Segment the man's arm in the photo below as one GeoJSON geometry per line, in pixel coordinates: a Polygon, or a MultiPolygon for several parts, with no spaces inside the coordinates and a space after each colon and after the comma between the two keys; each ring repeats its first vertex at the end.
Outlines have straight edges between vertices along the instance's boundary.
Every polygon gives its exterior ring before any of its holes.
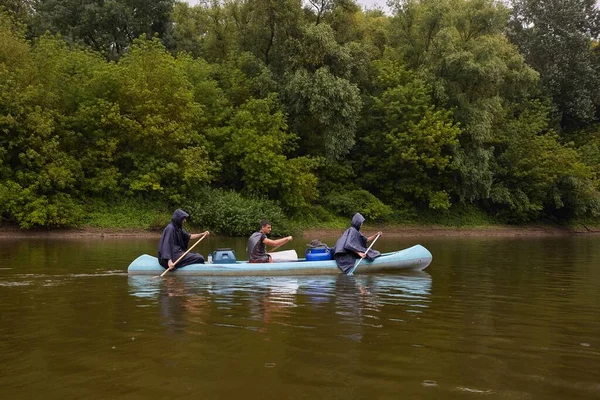
{"type": "MultiPolygon", "coordinates": [[[[367,242],[370,242],[374,240],[377,236],[381,236],[382,234],[382,232],[380,231],[375,234],[367,238],[367,242]]],[[[360,258],[364,258],[366,257],[366,253],[364,252],[357,252],[357,254],[360,258]]]]}
{"type": "Polygon", "coordinates": [[[274,240],[266,238],[262,241],[267,245],[272,246],[277,246],[282,245],[292,240],[293,238],[292,236],[288,236],[283,238],[275,240],[274,240]]]}
{"type": "Polygon", "coordinates": [[[205,232],[197,234],[192,234],[190,235],[190,239],[193,240],[198,239],[205,235],[209,235],[210,233],[209,231],[205,231],[205,232]]]}
{"type": "Polygon", "coordinates": [[[370,235],[367,239],[367,242],[371,242],[373,240],[378,236],[381,236],[382,234],[382,232],[380,231],[375,234],[371,236],[370,235]]]}

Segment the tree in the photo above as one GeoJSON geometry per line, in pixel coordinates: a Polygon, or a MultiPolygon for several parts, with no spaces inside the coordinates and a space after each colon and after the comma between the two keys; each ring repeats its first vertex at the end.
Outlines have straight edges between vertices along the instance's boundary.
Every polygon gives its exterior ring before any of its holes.
{"type": "Polygon", "coordinates": [[[93,0],[37,0],[34,4],[34,14],[31,28],[34,36],[40,36],[46,31],[56,34],[60,34],[75,43],[82,43],[110,58],[117,58],[122,55],[135,39],[145,34],[147,38],[151,38],[155,35],[162,38],[166,33],[169,27],[174,0],[115,0],[111,1],[93,0]]]}
{"type": "Polygon", "coordinates": [[[308,155],[325,157],[332,160],[343,158],[351,149],[355,142],[355,134],[362,103],[358,87],[345,79],[336,77],[330,73],[328,68],[323,67],[311,73],[303,69],[296,71],[288,80],[283,93],[284,101],[292,122],[292,129],[300,134],[302,147],[308,155]]]}
{"type": "Polygon", "coordinates": [[[287,55],[286,48],[288,41],[298,36],[298,30],[303,22],[301,0],[239,0],[238,6],[231,8],[239,31],[239,43],[242,51],[249,51],[266,64],[275,74],[282,74],[287,55]]]}
{"type": "Polygon", "coordinates": [[[412,72],[406,70],[398,60],[389,56],[377,62],[376,90],[364,112],[364,125],[366,132],[362,148],[365,154],[362,164],[362,183],[381,197],[383,201],[400,207],[407,201],[419,204],[424,204],[433,209],[448,209],[451,204],[450,198],[453,154],[458,143],[460,130],[453,120],[450,112],[435,107],[427,84],[412,72]]]}
{"type": "Polygon", "coordinates": [[[537,219],[543,216],[564,219],[580,216],[600,215],[600,194],[597,189],[597,181],[593,168],[585,164],[572,143],[562,144],[556,132],[548,129],[548,120],[550,113],[550,107],[536,100],[521,103],[520,109],[506,110],[507,116],[498,128],[498,141],[495,146],[495,179],[488,201],[489,209],[507,220],[520,223],[537,219]]]}
{"type": "MultiPolygon", "coordinates": [[[[189,64],[180,63],[171,56],[157,39],[150,41],[136,40],[130,51],[120,60],[116,74],[119,78],[119,88],[116,99],[119,108],[114,120],[115,127],[122,130],[125,134],[121,140],[122,148],[118,164],[120,169],[129,172],[122,180],[130,192],[148,193],[155,196],[159,193],[163,193],[167,196],[173,196],[188,190],[190,185],[211,182],[219,166],[208,158],[206,138],[207,122],[205,111],[206,107],[194,101],[194,94],[189,77],[185,74],[191,72],[189,64]]],[[[210,82],[206,82],[216,96],[210,82]]],[[[197,84],[201,82],[196,75],[195,80],[197,84]]]]}
{"type": "MultiPolygon", "coordinates": [[[[81,208],[76,199],[79,193],[82,178],[81,163],[75,155],[69,151],[74,139],[72,132],[62,130],[61,121],[62,111],[71,103],[61,95],[61,90],[68,90],[74,87],[56,86],[55,77],[64,85],[69,83],[68,76],[63,69],[69,62],[64,45],[48,40],[43,40],[38,49],[32,50],[24,38],[24,30],[5,14],[0,13],[0,132],[0,213],[25,228],[36,226],[62,226],[76,223],[81,215],[81,208]]],[[[76,61],[70,65],[76,72],[83,65],[76,61]]]]}
{"type": "Polygon", "coordinates": [[[525,57],[527,63],[540,73],[541,84],[556,106],[555,114],[565,132],[572,132],[599,118],[596,112],[600,104],[600,81],[598,61],[593,58],[592,40],[597,40],[600,34],[600,13],[595,0],[546,1],[538,0],[513,0],[511,20],[508,32],[508,36],[519,48],[525,57]]]}
{"type": "Polygon", "coordinates": [[[224,160],[224,171],[242,177],[243,186],[241,190],[248,195],[264,196],[281,201],[288,210],[296,210],[307,205],[316,198],[316,177],[312,173],[317,161],[307,157],[288,159],[285,153],[290,153],[295,147],[296,136],[288,132],[284,115],[278,108],[275,95],[262,99],[250,99],[235,112],[227,126],[223,128],[221,137],[229,144],[222,150],[226,152],[224,160]]]}
{"type": "Polygon", "coordinates": [[[494,177],[492,165],[494,134],[494,127],[504,114],[504,107],[516,107],[520,101],[536,92],[538,75],[524,61],[518,51],[503,35],[508,15],[507,9],[499,3],[489,0],[447,0],[441,1],[423,0],[404,2],[398,5],[393,24],[392,45],[402,53],[409,68],[415,69],[430,85],[436,104],[447,109],[452,109],[454,118],[461,126],[460,144],[454,156],[454,163],[457,173],[453,192],[464,202],[472,202],[485,199],[489,196],[494,177]]]}
{"type": "Polygon", "coordinates": [[[186,2],[175,2],[172,14],[172,26],[170,30],[171,42],[167,47],[175,53],[185,52],[195,57],[207,57],[205,39],[209,32],[209,27],[210,23],[206,9],[201,6],[190,7],[186,2]]]}
{"type": "Polygon", "coordinates": [[[30,18],[35,0],[0,0],[0,11],[4,11],[8,15],[21,23],[27,23],[30,18]]]}

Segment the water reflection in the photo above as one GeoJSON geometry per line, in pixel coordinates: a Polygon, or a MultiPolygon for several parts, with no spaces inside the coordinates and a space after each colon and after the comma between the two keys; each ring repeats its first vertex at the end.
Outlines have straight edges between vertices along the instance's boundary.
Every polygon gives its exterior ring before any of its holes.
{"type": "Polygon", "coordinates": [[[388,322],[403,322],[412,315],[418,315],[429,307],[432,282],[430,275],[424,271],[412,274],[356,276],[282,277],[169,277],[161,280],[146,276],[128,276],[130,295],[138,298],[137,308],[158,307],[161,322],[171,332],[178,332],[203,329],[197,325],[210,324],[222,327],[248,329],[266,333],[272,325],[287,326],[296,329],[317,329],[323,318],[311,316],[327,314],[334,315],[337,320],[327,322],[339,323],[338,334],[342,337],[357,341],[362,339],[361,326],[380,327],[384,322],[380,316],[384,308],[388,322]]]}
{"type": "MultiPolygon", "coordinates": [[[[0,374],[0,386],[5,398],[36,398],[41,393],[51,400],[71,398],[75,387],[79,397],[89,399],[188,398],[199,393],[208,398],[335,398],[354,399],[371,398],[452,399],[484,396],[501,399],[600,399],[600,290],[600,236],[550,238],[432,238],[421,242],[436,256],[432,265],[422,275],[325,276],[291,277],[170,277],[166,279],[126,275],[126,266],[141,253],[154,251],[157,240],[50,240],[0,241],[0,337],[0,363],[8,373],[0,374]]],[[[414,245],[414,239],[380,239],[382,252],[414,245]]],[[[245,240],[232,240],[230,246],[243,253],[245,240]]],[[[296,251],[304,250],[300,240],[296,251]]]]}

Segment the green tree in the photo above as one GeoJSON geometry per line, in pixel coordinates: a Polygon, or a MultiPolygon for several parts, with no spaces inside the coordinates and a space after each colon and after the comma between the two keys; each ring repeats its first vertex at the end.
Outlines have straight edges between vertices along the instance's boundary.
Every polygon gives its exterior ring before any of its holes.
{"type": "Polygon", "coordinates": [[[365,126],[364,150],[362,182],[386,202],[400,206],[406,201],[424,204],[433,209],[447,209],[451,204],[449,194],[451,190],[452,158],[461,131],[453,121],[450,112],[435,107],[427,84],[411,72],[406,70],[398,60],[390,56],[385,59],[377,62],[376,90],[364,112],[365,126]]]}
{"type": "Polygon", "coordinates": [[[512,15],[508,33],[510,38],[520,49],[529,65],[540,73],[541,84],[556,106],[556,116],[565,131],[572,131],[583,127],[592,121],[598,121],[597,109],[600,105],[600,77],[598,60],[594,58],[592,40],[597,40],[600,34],[600,14],[595,0],[544,1],[538,0],[512,0],[512,15]]]}
{"type": "Polygon", "coordinates": [[[495,148],[496,156],[495,181],[488,201],[491,209],[506,219],[513,222],[523,222],[537,219],[543,216],[548,216],[564,220],[577,216],[600,215],[600,194],[597,189],[596,175],[591,167],[584,163],[580,155],[571,143],[563,145],[554,131],[548,129],[549,108],[538,101],[523,102],[519,110],[507,110],[508,116],[498,129],[500,133],[495,148]]]}
{"type": "MultiPolygon", "coordinates": [[[[61,68],[67,64],[65,47],[51,41],[43,41],[39,48],[32,51],[23,36],[23,30],[4,14],[0,13],[0,118],[0,177],[0,211],[4,217],[17,222],[24,228],[40,225],[59,226],[76,223],[81,215],[81,208],[76,200],[82,177],[80,160],[68,151],[74,139],[72,133],[61,128],[62,111],[69,101],[63,101],[60,90],[64,88],[56,85],[55,79],[69,78],[68,74],[61,74],[61,68]]],[[[68,79],[61,81],[63,85],[69,83],[68,79]]],[[[77,61],[70,66],[78,67],[77,61]]]]}
{"type": "Polygon", "coordinates": [[[442,1],[422,0],[403,2],[398,5],[392,26],[393,32],[391,41],[394,47],[403,54],[408,66],[416,71],[431,85],[434,98],[437,104],[453,111],[454,118],[461,126],[460,144],[454,156],[454,166],[457,171],[456,182],[453,190],[463,202],[473,202],[489,197],[494,177],[492,163],[494,135],[494,126],[504,117],[504,108],[516,107],[520,101],[536,92],[538,75],[524,61],[516,48],[508,42],[503,33],[507,24],[508,11],[504,6],[491,0],[446,0],[442,1]]]}
{"type": "Polygon", "coordinates": [[[287,50],[288,42],[292,39],[298,37],[298,31],[303,21],[303,14],[300,0],[238,0],[230,8],[239,32],[239,42],[241,50],[251,52],[268,66],[277,74],[283,74],[284,65],[289,54],[287,50]]]}
{"type": "Polygon", "coordinates": [[[119,105],[119,113],[114,123],[126,132],[123,140],[118,167],[129,172],[122,180],[131,192],[164,192],[167,196],[187,191],[188,185],[209,182],[213,179],[213,172],[219,167],[207,157],[205,132],[197,130],[204,117],[204,107],[194,101],[194,94],[185,70],[156,39],[152,41],[138,40],[118,64],[117,76],[120,77],[117,101],[119,105]]]}
{"type": "Polygon", "coordinates": [[[221,137],[228,142],[228,146],[222,150],[227,152],[223,170],[235,176],[240,176],[243,183],[242,191],[249,196],[264,196],[276,200],[281,200],[283,205],[289,210],[296,210],[307,205],[316,198],[316,179],[312,171],[315,167],[317,161],[306,157],[288,159],[285,155],[295,149],[296,136],[288,132],[284,115],[279,108],[274,96],[263,99],[252,99],[237,109],[228,124],[222,130],[221,137]]]}
{"type": "Polygon", "coordinates": [[[336,77],[329,72],[328,68],[321,68],[312,73],[300,68],[291,76],[283,90],[284,101],[292,122],[293,131],[300,133],[302,147],[308,155],[325,157],[333,160],[341,158],[348,154],[355,142],[355,134],[362,103],[357,86],[342,78],[336,77]]]}
{"type": "Polygon", "coordinates": [[[4,11],[8,15],[21,23],[28,23],[33,9],[33,5],[36,0],[0,0],[0,11],[4,11]]]}
{"type": "Polygon", "coordinates": [[[190,54],[194,57],[198,57],[202,56],[207,57],[207,53],[205,49],[205,39],[209,32],[210,21],[206,9],[200,5],[193,7],[185,2],[176,2],[173,7],[172,18],[173,25],[170,31],[171,38],[170,49],[176,53],[185,52],[190,54]]]}
{"type": "Polygon", "coordinates": [[[46,0],[35,2],[33,7],[34,11],[31,29],[34,36],[39,36],[48,31],[54,34],[60,34],[75,43],[82,43],[110,58],[119,58],[132,43],[136,39],[144,34],[149,38],[156,36],[164,37],[170,25],[170,16],[173,6],[174,0],[114,0],[110,1],[96,0],[46,0]]]}

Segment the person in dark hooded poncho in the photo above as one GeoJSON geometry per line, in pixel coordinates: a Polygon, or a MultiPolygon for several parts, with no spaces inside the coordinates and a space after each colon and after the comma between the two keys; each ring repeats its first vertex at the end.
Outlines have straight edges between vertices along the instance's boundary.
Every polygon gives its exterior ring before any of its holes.
{"type": "Polygon", "coordinates": [[[365,219],[360,213],[356,213],[353,217],[351,223],[351,227],[347,229],[337,241],[334,250],[334,259],[336,260],[338,268],[345,274],[353,267],[358,258],[366,258],[371,261],[380,255],[380,252],[372,249],[366,255],[367,247],[367,243],[373,240],[383,233],[379,232],[367,238],[361,234],[360,230],[365,219]]]}
{"type": "MultiPolygon", "coordinates": [[[[204,235],[208,235],[209,231],[199,234],[189,234],[183,227],[184,222],[190,215],[181,209],[177,209],[173,214],[170,222],[163,230],[158,249],[158,257],[159,263],[163,268],[168,269],[174,268],[174,264],[178,259],[188,248],[190,239],[194,240],[199,238],[204,235]]],[[[201,254],[189,252],[183,259],[179,261],[175,267],[179,268],[192,264],[205,263],[204,257],[201,254]]]]}

